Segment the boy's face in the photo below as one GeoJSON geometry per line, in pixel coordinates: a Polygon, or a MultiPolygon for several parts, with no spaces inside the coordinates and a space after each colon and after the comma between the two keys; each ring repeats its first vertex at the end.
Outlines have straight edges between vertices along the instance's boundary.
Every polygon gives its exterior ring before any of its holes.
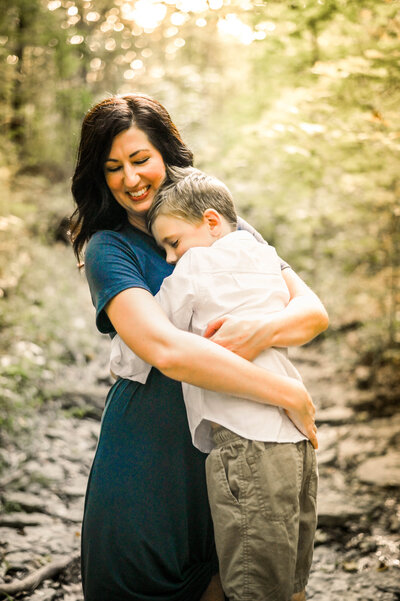
{"type": "Polygon", "coordinates": [[[168,263],[175,264],[187,250],[193,247],[208,247],[217,239],[212,234],[208,221],[204,219],[200,222],[193,223],[171,215],[167,215],[159,214],[152,225],[152,232],[159,246],[163,247],[166,252],[166,259],[168,263]]]}

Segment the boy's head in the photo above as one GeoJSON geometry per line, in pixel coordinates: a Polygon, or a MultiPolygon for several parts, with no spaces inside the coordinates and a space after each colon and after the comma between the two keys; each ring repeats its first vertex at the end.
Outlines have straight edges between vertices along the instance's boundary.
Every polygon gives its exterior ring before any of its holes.
{"type": "Polygon", "coordinates": [[[237,217],[232,197],[227,187],[221,181],[194,168],[167,167],[167,180],[159,189],[147,216],[148,229],[152,232],[158,244],[166,250],[168,262],[175,263],[189,248],[197,246],[209,246],[217,239],[235,230],[237,223],[237,217]]]}

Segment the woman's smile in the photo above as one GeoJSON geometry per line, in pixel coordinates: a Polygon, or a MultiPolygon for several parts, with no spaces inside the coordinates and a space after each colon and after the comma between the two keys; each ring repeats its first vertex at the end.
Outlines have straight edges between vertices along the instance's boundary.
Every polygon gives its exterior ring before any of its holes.
{"type": "Polygon", "coordinates": [[[104,171],[107,184],[116,201],[126,210],[130,223],[143,231],[147,231],[146,222],[146,215],[153,201],[156,192],[165,178],[165,165],[161,154],[150,142],[146,134],[136,127],[132,126],[115,137],[108,157],[105,163],[104,171]]]}
{"type": "Polygon", "coordinates": [[[150,190],[150,186],[145,186],[147,187],[144,187],[138,191],[137,192],[129,191],[127,193],[132,199],[138,201],[138,200],[142,200],[146,197],[149,190],[150,190]]]}

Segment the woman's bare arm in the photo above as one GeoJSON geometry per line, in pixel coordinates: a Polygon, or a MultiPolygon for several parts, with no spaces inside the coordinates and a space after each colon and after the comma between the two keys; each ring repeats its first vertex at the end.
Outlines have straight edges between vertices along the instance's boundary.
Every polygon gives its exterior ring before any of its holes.
{"type": "Polygon", "coordinates": [[[140,288],[131,288],[120,293],[109,302],[106,308],[107,313],[116,330],[124,341],[137,355],[169,377],[204,388],[233,395],[262,403],[266,403],[284,408],[299,429],[317,446],[315,425],[314,423],[315,409],[311,399],[303,384],[298,380],[278,375],[260,368],[203,337],[177,329],[168,319],[150,293],[140,288]]]}
{"type": "Polygon", "coordinates": [[[329,319],[327,311],[318,297],[292,269],[283,269],[282,274],[288,287],[290,294],[290,301],[286,308],[275,316],[270,346],[296,346],[304,344],[308,342],[327,329],[329,325],[329,319]]]}
{"type": "Polygon", "coordinates": [[[288,268],[281,271],[290,292],[290,300],[287,306],[281,311],[270,314],[258,319],[239,319],[233,316],[225,316],[208,324],[205,336],[220,345],[249,360],[253,360],[264,350],[272,346],[297,346],[307,343],[327,328],[329,324],[328,314],[318,297],[292,269],[288,268]]]}

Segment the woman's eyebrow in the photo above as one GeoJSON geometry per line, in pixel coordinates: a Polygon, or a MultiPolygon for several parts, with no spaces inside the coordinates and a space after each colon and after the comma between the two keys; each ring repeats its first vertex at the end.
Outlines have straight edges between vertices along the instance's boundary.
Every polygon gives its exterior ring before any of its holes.
{"type": "MultiPolygon", "coordinates": [[[[141,152],[147,152],[150,150],[146,149],[140,149],[133,152],[129,155],[129,158],[131,158],[141,152]]],[[[104,162],[121,162],[117,159],[115,159],[110,157],[104,162]]]]}

